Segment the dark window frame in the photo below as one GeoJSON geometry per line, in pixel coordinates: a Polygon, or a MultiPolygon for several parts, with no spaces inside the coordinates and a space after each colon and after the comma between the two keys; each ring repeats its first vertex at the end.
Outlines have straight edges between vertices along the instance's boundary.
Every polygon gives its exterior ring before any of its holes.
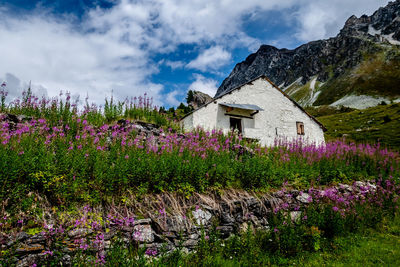
{"type": "Polygon", "coordinates": [[[232,130],[238,129],[239,133],[242,133],[243,131],[243,126],[242,122],[243,123],[241,118],[231,117],[229,117],[230,127],[230,129],[234,129],[232,130]]]}

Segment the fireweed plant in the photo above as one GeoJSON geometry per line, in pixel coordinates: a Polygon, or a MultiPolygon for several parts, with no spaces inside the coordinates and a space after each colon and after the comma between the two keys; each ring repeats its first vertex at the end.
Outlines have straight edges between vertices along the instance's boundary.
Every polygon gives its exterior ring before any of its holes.
{"type": "MultiPolygon", "coordinates": [[[[356,182],[351,186],[345,185],[338,187],[312,188],[299,194],[308,194],[308,204],[294,208],[288,203],[283,202],[272,211],[268,216],[269,225],[267,229],[255,230],[250,227],[243,232],[223,240],[216,229],[206,233],[203,230],[195,253],[185,254],[179,245],[175,251],[167,253],[163,248],[142,248],[138,245],[143,241],[140,231],[135,231],[129,235],[129,241],[125,235],[115,237],[107,243],[105,237],[112,230],[123,231],[135,225],[135,218],[131,216],[125,216],[117,212],[105,214],[86,205],[74,214],[66,213],[59,213],[52,225],[44,223],[39,228],[46,241],[45,250],[45,257],[37,260],[37,266],[52,263],[57,264],[63,256],[62,251],[68,248],[72,253],[72,261],[74,265],[84,266],[91,265],[101,265],[114,266],[123,264],[129,266],[174,266],[223,265],[232,261],[247,265],[259,265],[282,264],[286,260],[302,254],[334,249],[341,244],[336,243],[336,239],[353,233],[362,232],[372,228],[377,228],[387,220],[396,220],[398,216],[398,210],[400,191],[400,185],[392,179],[372,181],[361,186],[356,182]],[[68,236],[76,236],[71,240],[66,242],[68,236]]],[[[11,226],[9,218],[5,217],[1,220],[0,230],[11,226]]],[[[0,263],[7,265],[12,255],[8,257],[0,257],[0,263]]],[[[289,194],[285,183],[279,192],[283,194],[289,194]]],[[[159,213],[166,217],[174,215],[163,210],[159,213]]],[[[21,225],[13,227],[24,227],[21,225]]]]}
{"type": "MultiPolygon", "coordinates": [[[[127,250],[118,239],[112,244],[110,253],[106,254],[104,237],[113,226],[122,227],[133,226],[135,218],[118,214],[103,215],[92,210],[88,205],[76,216],[60,216],[53,225],[44,223],[31,214],[41,214],[36,205],[38,196],[45,196],[52,206],[67,209],[75,204],[89,204],[93,206],[122,202],[128,191],[141,194],[177,191],[189,197],[191,193],[232,188],[262,191],[288,184],[299,189],[309,188],[309,204],[298,208],[294,217],[289,210],[288,202],[275,209],[268,219],[270,230],[251,235],[246,234],[223,241],[213,235],[204,235],[195,255],[190,257],[192,262],[212,260],[207,255],[218,255],[223,258],[233,254],[243,257],[251,252],[246,261],[253,263],[263,253],[270,255],[295,255],[303,250],[317,251],[326,246],[336,236],[369,227],[375,227],[386,218],[392,218],[397,210],[399,190],[398,182],[400,163],[399,154],[377,145],[348,143],[340,140],[320,145],[305,145],[300,142],[277,142],[270,148],[247,143],[242,137],[232,133],[225,135],[220,131],[214,130],[209,132],[198,129],[190,133],[179,133],[175,124],[151,106],[151,100],[145,96],[120,103],[114,103],[113,99],[106,101],[104,109],[87,104],[81,113],[68,95],[63,99],[39,99],[26,92],[22,99],[6,105],[6,92],[2,89],[1,93],[0,144],[0,196],[2,200],[0,212],[0,232],[7,232],[19,229],[43,232],[46,239],[46,261],[58,261],[64,245],[62,241],[67,233],[85,231],[90,235],[76,240],[71,246],[80,254],[74,259],[79,266],[81,258],[86,263],[115,265],[121,257],[134,265],[146,258],[155,258],[153,264],[169,262],[188,262],[186,257],[178,252],[166,255],[156,249],[140,250],[138,244],[141,238],[139,231],[131,236],[133,247],[127,250]],[[120,125],[114,121],[123,117],[156,123],[163,126],[158,137],[145,137],[128,121],[120,125]],[[339,190],[329,186],[338,183],[350,183],[355,180],[376,181],[365,188],[354,187],[350,190],[339,190]],[[8,113],[33,117],[17,124],[5,120],[8,113]],[[319,185],[328,186],[322,191],[316,189],[319,185]],[[23,212],[29,217],[17,216],[23,212]]],[[[159,211],[160,216],[167,218],[169,212],[164,208],[159,211]]],[[[7,258],[2,254],[0,265],[8,265],[2,260],[7,258]]]]}
{"type": "MultiPolygon", "coordinates": [[[[385,181],[379,180],[365,186],[354,186],[328,187],[323,190],[312,188],[306,192],[309,196],[309,204],[301,207],[289,209],[290,203],[283,203],[268,216],[269,230],[254,230],[249,227],[247,231],[226,240],[218,239],[218,233],[212,233],[208,236],[203,235],[196,252],[186,256],[181,254],[178,258],[169,256],[160,259],[161,263],[173,262],[181,266],[213,265],[218,266],[232,265],[251,266],[260,266],[288,264],[289,260],[302,255],[307,259],[307,253],[323,251],[337,251],[342,246],[339,237],[345,237],[355,233],[367,232],[374,228],[380,228],[387,221],[398,221],[398,210],[400,190],[399,184],[391,179],[385,181]]],[[[284,186],[281,193],[288,194],[284,186]]]]}
{"type": "Polygon", "coordinates": [[[159,108],[153,105],[153,99],[145,93],[143,96],[127,98],[123,101],[115,101],[112,95],[110,99],[106,98],[104,106],[99,106],[94,103],[89,103],[88,97],[85,98],[84,105],[79,109],[80,98],[73,99],[70,93],[61,91],[58,97],[49,98],[45,97],[38,97],[33,94],[30,89],[22,92],[22,96],[10,102],[6,100],[8,95],[4,82],[0,89],[0,113],[8,113],[16,115],[22,115],[30,117],[46,119],[48,126],[58,126],[62,124],[72,124],[77,117],[84,119],[91,125],[99,126],[122,118],[126,118],[154,123],[158,125],[175,128],[176,124],[171,117],[166,114],[158,112],[159,108]]]}
{"type": "Polygon", "coordinates": [[[337,182],[346,182],[376,178],[385,180],[391,177],[398,177],[399,169],[399,158],[398,154],[379,147],[379,145],[349,144],[342,141],[331,142],[322,146],[310,145],[303,145],[299,142],[278,143],[275,147],[267,148],[246,144],[242,138],[234,134],[225,135],[220,131],[205,132],[199,129],[193,132],[182,134],[161,129],[161,134],[157,141],[154,137],[147,138],[138,134],[134,126],[126,126],[115,124],[105,124],[99,127],[93,126],[85,119],[75,117],[70,123],[52,127],[46,119],[36,119],[11,127],[7,121],[0,122],[0,169],[1,185],[0,198],[8,200],[8,206],[22,205],[20,199],[30,192],[38,192],[46,195],[50,201],[58,205],[70,202],[83,202],[95,204],[114,196],[123,196],[127,189],[137,190],[146,193],[169,191],[194,192],[203,192],[207,189],[228,187],[261,190],[279,186],[285,181],[300,187],[320,184],[325,185],[337,182]]]}
{"type": "Polygon", "coordinates": [[[75,202],[97,204],[124,197],[128,189],[142,194],[169,191],[179,191],[189,196],[194,192],[204,192],[209,189],[240,188],[251,190],[266,190],[272,187],[278,187],[285,181],[297,187],[307,187],[311,185],[327,185],[332,183],[358,180],[398,178],[400,165],[399,154],[376,145],[347,143],[343,141],[335,141],[320,146],[302,144],[301,140],[294,142],[276,142],[274,147],[269,148],[247,143],[242,137],[232,133],[225,135],[220,131],[214,130],[209,132],[198,129],[190,133],[179,133],[175,124],[152,106],[152,100],[145,95],[141,97],[116,103],[113,99],[107,101],[103,111],[94,105],[90,106],[87,100],[83,111],[78,111],[77,102],[72,103],[69,93],[53,99],[37,98],[29,91],[23,93],[22,99],[17,99],[6,106],[5,102],[6,92],[2,86],[2,97],[0,125],[0,198],[5,200],[3,204],[5,209],[24,209],[32,204],[34,198],[28,196],[30,192],[35,192],[46,196],[52,204],[61,205],[75,202]],[[162,126],[159,137],[145,137],[128,120],[119,125],[115,120],[124,117],[155,122],[160,121],[162,126]],[[16,124],[4,119],[8,113],[32,116],[24,122],[16,124]]]}

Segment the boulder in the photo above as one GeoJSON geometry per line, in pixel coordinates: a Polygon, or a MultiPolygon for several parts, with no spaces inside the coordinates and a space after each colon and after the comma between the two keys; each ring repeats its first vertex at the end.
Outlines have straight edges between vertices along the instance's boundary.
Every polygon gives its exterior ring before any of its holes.
{"type": "Polygon", "coordinates": [[[197,209],[193,211],[192,210],[192,214],[197,225],[204,225],[208,224],[212,216],[212,214],[206,210],[201,209],[197,209]]]}

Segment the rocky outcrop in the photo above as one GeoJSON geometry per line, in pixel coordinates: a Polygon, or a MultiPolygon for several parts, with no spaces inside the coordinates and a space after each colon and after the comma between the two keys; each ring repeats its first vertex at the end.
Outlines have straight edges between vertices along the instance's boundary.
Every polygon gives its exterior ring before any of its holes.
{"type": "Polygon", "coordinates": [[[191,101],[189,101],[188,105],[192,107],[194,109],[196,109],[205,104],[211,101],[212,101],[213,98],[207,94],[199,91],[192,91],[192,97],[191,101]]]}
{"type": "Polygon", "coordinates": [[[238,63],[230,74],[222,83],[218,89],[215,98],[230,90],[239,86],[261,75],[266,75],[273,82],[277,85],[283,88],[287,87],[296,82],[303,85],[310,81],[312,77],[317,76],[317,81],[322,83],[339,77],[349,70],[354,68],[363,60],[365,55],[372,55],[392,45],[400,45],[400,0],[397,0],[378,10],[371,16],[362,15],[359,19],[355,16],[350,17],[346,22],[343,28],[337,36],[329,39],[310,42],[292,50],[286,49],[280,49],[267,45],[262,45],[257,52],[248,56],[245,61],[238,63]]]}
{"type": "MultiPolygon", "coordinates": [[[[108,131],[109,133],[108,138],[111,143],[112,139],[112,130],[116,127],[123,131],[128,131],[133,130],[139,134],[142,138],[142,140],[156,139],[157,143],[160,136],[164,136],[163,131],[160,126],[149,122],[121,119],[108,125],[108,131]]],[[[19,127],[23,127],[27,123],[32,122],[33,118],[28,116],[22,115],[16,115],[9,113],[0,113],[0,122],[4,122],[7,124],[3,124],[3,127],[7,127],[9,131],[15,131],[19,127]]]]}
{"type": "MultiPolygon", "coordinates": [[[[308,205],[312,202],[312,196],[328,194],[335,191],[337,195],[350,195],[362,198],[368,192],[375,193],[376,187],[373,183],[357,181],[351,185],[342,184],[328,189],[314,188],[307,191],[292,190],[284,188],[278,191],[263,195],[229,190],[219,195],[195,195],[188,199],[184,197],[179,201],[181,206],[176,206],[177,200],[170,195],[162,195],[152,198],[150,202],[142,201],[140,210],[136,207],[135,211],[141,213],[144,219],[137,219],[130,217],[119,217],[108,215],[103,215],[102,222],[108,222],[104,225],[96,224],[92,219],[86,217],[90,213],[85,213],[84,218],[76,220],[70,230],[54,225],[45,225],[45,231],[31,235],[24,232],[20,232],[12,234],[0,234],[0,249],[7,252],[12,258],[7,262],[21,266],[30,266],[37,262],[44,262],[49,255],[61,253],[60,262],[64,266],[70,266],[73,254],[80,250],[89,250],[98,255],[105,255],[113,242],[117,237],[127,246],[133,244],[142,248],[146,248],[149,255],[154,256],[159,255],[161,249],[171,252],[179,247],[187,252],[195,249],[201,238],[206,238],[210,232],[216,230],[221,238],[227,238],[236,233],[250,229],[263,229],[268,231],[270,227],[268,221],[271,215],[282,209],[294,220],[301,218],[301,209],[308,205]],[[59,245],[49,248],[55,241],[59,245]],[[154,211],[154,206],[161,209],[154,211]]],[[[128,208],[125,206],[117,213],[121,214],[128,208]]],[[[89,207],[83,207],[87,212],[94,213],[89,207]]]]}

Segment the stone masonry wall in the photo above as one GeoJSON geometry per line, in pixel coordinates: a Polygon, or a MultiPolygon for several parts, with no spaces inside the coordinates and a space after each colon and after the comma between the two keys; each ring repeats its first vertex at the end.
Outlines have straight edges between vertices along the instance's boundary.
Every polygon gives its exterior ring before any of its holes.
{"type": "MultiPolygon", "coordinates": [[[[107,230],[98,225],[87,227],[77,221],[75,226],[71,231],[63,230],[62,251],[62,265],[67,266],[71,265],[71,254],[78,249],[87,249],[87,244],[92,244],[91,249],[96,250],[96,243],[98,252],[106,254],[111,245],[113,237],[119,236],[126,245],[133,244],[150,249],[156,256],[162,247],[170,252],[181,244],[187,252],[193,251],[201,238],[202,230],[206,234],[214,228],[219,232],[222,238],[228,238],[231,234],[246,230],[250,225],[256,229],[269,229],[268,215],[285,205],[285,209],[289,212],[293,221],[302,216],[299,207],[306,205],[311,201],[311,197],[307,191],[283,189],[276,192],[259,196],[242,191],[226,191],[221,195],[202,195],[196,194],[185,202],[185,196],[180,200],[174,199],[167,195],[156,197],[142,201],[140,211],[142,219],[129,219],[125,221],[109,217],[110,223],[107,230]],[[96,229],[105,233],[101,236],[94,233],[96,229]],[[180,211],[177,207],[178,203],[183,207],[180,211]]],[[[10,250],[15,252],[12,261],[19,266],[29,266],[52,252],[48,251],[49,243],[47,235],[60,230],[48,226],[49,231],[30,235],[25,232],[20,232],[8,235],[0,233],[0,244],[1,250],[10,250]]],[[[356,182],[352,185],[339,184],[333,188],[341,194],[360,194],[366,190],[375,190],[376,186],[368,182],[356,182]]],[[[324,189],[311,189],[319,191],[324,195],[324,189]]]]}

